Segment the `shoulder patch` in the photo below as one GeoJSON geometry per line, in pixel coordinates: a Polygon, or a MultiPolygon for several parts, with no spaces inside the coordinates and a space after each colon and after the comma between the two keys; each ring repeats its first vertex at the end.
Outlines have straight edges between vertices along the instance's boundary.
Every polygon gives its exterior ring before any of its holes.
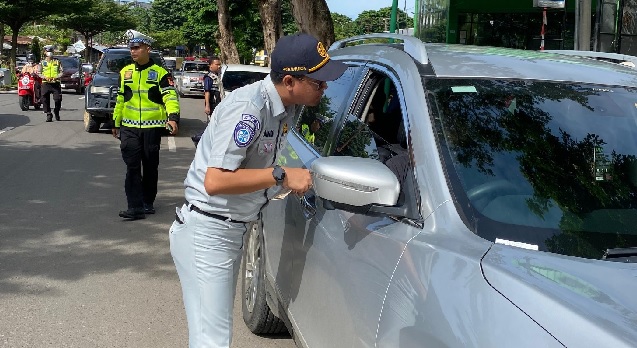
{"type": "Polygon", "coordinates": [[[238,147],[245,147],[249,145],[253,139],[258,130],[262,127],[258,118],[252,115],[248,114],[242,114],[241,120],[237,123],[234,130],[234,134],[233,138],[235,143],[238,147]]]}

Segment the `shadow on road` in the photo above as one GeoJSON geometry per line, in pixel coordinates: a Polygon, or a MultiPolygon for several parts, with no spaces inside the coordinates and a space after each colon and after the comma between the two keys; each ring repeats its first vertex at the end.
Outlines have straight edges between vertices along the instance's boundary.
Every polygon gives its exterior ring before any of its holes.
{"type": "MultiPolygon", "coordinates": [[[[144,220],[126,222],[117,216],[118,211],[126,208],[124,189],[125,168],[119,149],[119,144],[107,134],[89,134],[96,140],[77,148],[64,148],[56,146],[41,146],[0,140],[0,181],[5,187],[0,197],[0,293],[31,293],[55,296],[56,290],[53,285],[46,285],[46,279],[72,281],[96,274],[118,273],[123,270],[145,273],[150,277],[164,277],[174,282],[175,274],[167,238],[168,230],[174,218],[174,209],[183,202],[183,181],[195,149],[185,148],[177,152],[161,150],[159,191],[155,206],[158,212],[144,220]],[[25,279],[45,279],[34,283],[25,279]]],[[[0,115],[0,128],[28,123],[28,117],[13,115],[0,115]]]]}
{"type": "Polygon", "coordinates": [[[0,114],[0,130],[9,127],[17,127],[25,125],[29,123],[30,119],[26,116],[22,115],[8,114],[0,114]]]}

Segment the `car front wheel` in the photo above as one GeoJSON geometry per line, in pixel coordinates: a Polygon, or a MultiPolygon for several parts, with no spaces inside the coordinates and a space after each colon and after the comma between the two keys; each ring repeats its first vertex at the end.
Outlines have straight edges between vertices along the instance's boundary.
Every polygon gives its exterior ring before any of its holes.
{"type": "Polygon", "coordinates": [[[284,322],[273,314],[268,305],[266,300],[265,277],[265,255],[263,248],[262,223],[259,221],[252,225],[252,227],[247,235],[244,245],[242,264],[242,309],[244,321],[249,329],[256,334],[275,334],[285,332],[286,328],[284,322]]]}
{"type": "Polygon", "coordinates": [[[91,133],[96,133],[99,131],[100,123],[96,121],[95,120],[90,114],[87,110],[84,113],[83,119],[84,117],[84,123],[85,131],[91,133]]]}

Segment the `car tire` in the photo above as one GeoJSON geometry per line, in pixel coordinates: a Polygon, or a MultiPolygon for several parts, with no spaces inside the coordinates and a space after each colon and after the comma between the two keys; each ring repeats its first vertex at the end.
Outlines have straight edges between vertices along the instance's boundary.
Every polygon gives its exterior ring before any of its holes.
{"type": "Polygon", "coordinates": [[[251,332],[257,334],[276,334],[286,332],[286,327],[284,322],[273,314],[267,303],[265,271],[265,255],[263,252],[263,236],[261,232],[262,224],[258,221],[252,225],[246,236],[243,252],[242,265],[241,289],[242,299],[242,310],[244,322],[251,332]]]}
{"type": "Polygon", "coordinates": [[[96,133],[99,131],[100,123],[96,121],[95,120],[88,112],[89,111],[85,111],[84,114],[84,127],[86,132],[92,133],[96,133]]]}
{"type": "Polygon", "coordinates": [[[29,110],[30,101],[30,97],[27,95],[23,96],[19,96],[19,104],[22,111],[26,111],[29,110]]]}

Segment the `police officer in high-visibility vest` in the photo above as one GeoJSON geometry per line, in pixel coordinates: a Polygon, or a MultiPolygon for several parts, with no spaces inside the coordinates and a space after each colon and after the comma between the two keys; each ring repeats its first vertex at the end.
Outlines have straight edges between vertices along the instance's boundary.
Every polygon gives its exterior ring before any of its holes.
{"type": "Polygon", "coordinates": [[[154,202],[157,192],[159,153],[162,135],[167,129],[171,135],[177,134],[180,112],[178,96],[174,87],[172,77],[169,72],[150,58],[150,52],[153,39],[134,30],[129,30],[127,34],[129,38],[129,47],[134,63],[126,66],[120,70],[118,95],[113,117],[114,121],[113,136],[121,139],[120,147],[123,159],[127,167],[125,186],[128,208],[118,213],[120,217],[131,220],[142,219],[148,214],[155,214],[154,202]]]}
{"type": "Polygon", "coordinates": [[[53,58],[53,46],[45,46],[45,52],[46,58],[40,63],[39,70],[39,74],[42,78],[41,99],[43,106],[43,110],[46,115],[46,122],[52,122],[54,113],[56,121],[60,120],[60,113],[62,98],[60,79],[63,73],[63,68],[61,62],[58,60],[53,58]],[[51,111],[49,94],[53,94],[54,107],[52,115],[51,111]]]}

